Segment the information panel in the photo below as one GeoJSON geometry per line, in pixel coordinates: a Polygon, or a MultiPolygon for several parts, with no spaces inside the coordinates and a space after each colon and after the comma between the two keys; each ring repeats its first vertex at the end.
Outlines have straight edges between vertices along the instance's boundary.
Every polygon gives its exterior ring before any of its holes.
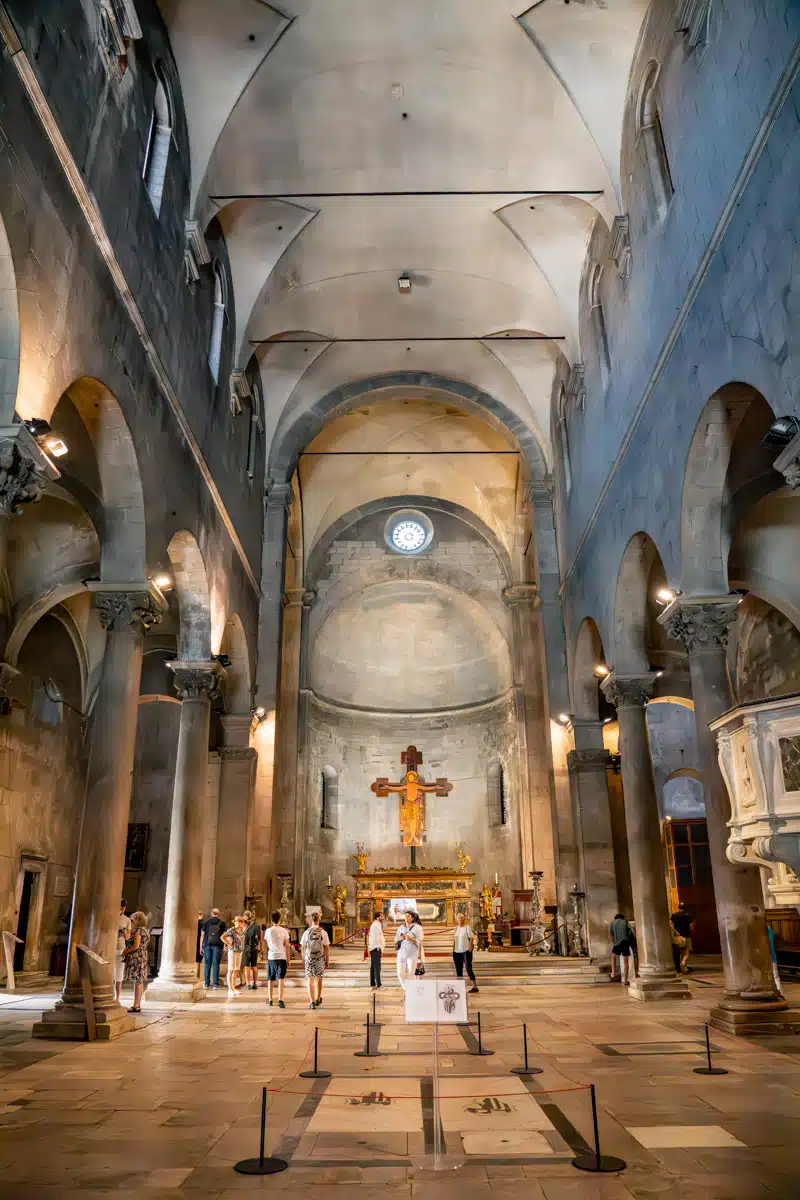
{"type": "Polygon", "coordinates": [[[410,1023],[468,1023],[466,980],[452,979],[439,979],[424,977],[416,977],[405,984],[405,1020],[410,1023]]]}

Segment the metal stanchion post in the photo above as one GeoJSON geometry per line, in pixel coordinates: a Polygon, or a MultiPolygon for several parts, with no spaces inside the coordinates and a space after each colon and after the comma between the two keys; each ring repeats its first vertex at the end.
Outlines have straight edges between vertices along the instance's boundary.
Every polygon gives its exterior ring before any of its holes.
{"type": "Polygon", "coordinates": [[[728,1073],[727,1069],[712,1066],[711,1059],[711,1053],[708,1023],[705,1027],[706,1052],[708,1065],[694,1068],[694,1073],[702,1075],[723,1075],[728,1073]]]}
{"type": "Polygon", "coordinates": [[[380,1056],[379,1052],[371,1050],[371,1037],[370,1039],[371,1029],[370,1015],[368,1011],[366,1022],[365,1049],[355,1052],[354,1056],[363,1057],[375,1057],[380,1056]]]}
{"type": "Polygon", "coordinates": [[[267,1098],[267,1087],[262,1087],[262,1104],[259,1158],[255,1158],[242,1160],[234,1164],[234,1170],[239,1173],[249,1175],[268,1175],[278,1173],[289,1168],[286,1160],[275,1157],[265,1157],[265,1133],[267,1098]]]}
{"type": "Polygon", "coordinates": [[[521,1076],[525,1076],[544,1072],[542,1068],[529,1066],[528,1053],[527,1026],[523,1022],[523,1038],[524,1060],[524,1065],[511,1068],[511,1073],[521,1076]]]}
{"type": "Polygon", "coordinates": [[[313,1070],[307,1070],[299,1072],[299,1077],[304,1078],[330,1078],[332,1074],[330,1071],[324,1069],[320,1070],[318,1066],[318,1027],[315,1027],[314,1042],[314,1061],[313,1070]]]}
{"type": "Polygon", "coordinates": [[[578,1155],[572,1160],[572,1164],[575,1168],[590,1172],[609,1173],[623,1170],[628,1165],[625,1161],[614,1156],[601,1155],[600,1148],[596,1100],[595,1085],[590,1085],[594,1139],[595,1149],[593,1153],[578,1155]]]}
{"type": "Polygon", "coordinates": [[[479,1011],[477,1015],[478,1035],[478,1049],[469,1052],[474,1056],[490,1056],[494,1054],[494,1051],[483,1048],[482,1043],[481,1016],[479,1011]]]}

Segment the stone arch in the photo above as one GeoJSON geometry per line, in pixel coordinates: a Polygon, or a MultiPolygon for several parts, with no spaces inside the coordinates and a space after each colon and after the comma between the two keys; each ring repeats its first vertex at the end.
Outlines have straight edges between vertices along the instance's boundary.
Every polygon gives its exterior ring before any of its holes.
{"type": "Polygon", "coordinates": [[[683,767],[675,770],[668,775],[664,782],[667,783],[674,779],[684,777],[690,777],[702,783],[703,781],[702,773],[695,768],[689,767],[683,767]]]}
{"type": "Polygon", "coordinates": [[[167,552],[173,572],[179,612],[179,627],[178,654],[180,659],[207,661],[211,658],[211,608],[207,572],[201,551],[194,536],[188,530],[180,530],[174,534],[167,548],[167,552]]]}
{"type": "Polygon", "coordinates": [[[582,623],[577,636],[573,660],[572,685],[572,700],[573,716],[585,719],[598,720],[600,711],[600,680],[595,673],[595,666],[606,663],[602,640],[597,626],[592,618],[586,617],[582,623]]]}
{"type": "Polygon", "coordinates": [[[5,225],[0,217],[0,315],[0,401],[0,424],[10,425],[15,412],[20,362],[20,330],[18,292],[14,265],[5,225]]]}
{"type": "Polygon", "coordinates": [[[618,570],[614,615],[614,627],[612,652],[614,669],[621,674],[640,674],[648,671],[650,663],[648,650],[650,618],[653,598],[649,594],[650,582],[655,564],[661,565],[661,557],[653,540],[645,532],[637,532],[628,542],[618,570]]]}
{"type": "Polygon", "coordinates": [[[728,557],[735,514],[732,502],[730,471],[736,437],[754,405],[763,406],[764,420],[775,417],[764,396],[749,384],[732,382],[718,389],[705,404],[691,441],[685,470],[681,506],[681,588],[685,594],[723,594],[729,590],[728,557]]]}
{"type": "Polygon", "coordinates": [[[276,432],[269,458],[268,475],[278,483],[286,482],[291,478],[301,451],[330,419],[350,409],[368,393],[395,387],[422,388],[440,393],[449,403],[483,419],[517,442],[525,465],[524,473],[528,479],[542,479],[548,475],[546,456],[536,436],[507,406],[486,392],[465,382],[431,373],[412,371],[396,371],[343,384],[317,400],[313,406],[290,420],[284,429],[276,432]]]}
{"type": "MultiPolygon", "coordinates": [[[[75,380],[64,392],[51,417],[52,427],[60,433],[70,419],[69,412],[61,409],[67,399],[76,410],[88,439],[83,446],[76,446],[68,430],[64,429],[69,450],[69,464],[64,460],[62,481],[92,515],[93,491],[98,490],[102,504],[98,517],[101,551],[101,577],[104,582],[139,582],[146,578],[146,532],[144,502],[140,470],[131,433],[116,397],[100,380],[92,377],[82,377],[75,380]]],[[[80,432],[72,417],[72,430],[80,432]]]]}
{"type": "Polygon", "coordinates": [[[249,651],[245,631],[239,614],[234,613],[228,617],[223,631],[220,650],[230,658],[231,664],[227,669],[224,690],[227,711],[231,713],[244,714],[250,711],[252,699],[251,671],[249,651]]]}

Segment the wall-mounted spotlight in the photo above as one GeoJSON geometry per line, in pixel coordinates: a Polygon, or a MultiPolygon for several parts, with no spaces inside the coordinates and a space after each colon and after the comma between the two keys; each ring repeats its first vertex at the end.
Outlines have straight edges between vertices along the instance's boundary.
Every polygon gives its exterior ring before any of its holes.
{"type": "Polygon", "coordinates": [[[253,711],[253,715],[256,720],[260,722],[265,718],[266,714],[266,710],[264,706],[257,706],[253,711]]]}
{"type": "Polygon", "coordinates": [[[788,415],[776,419],[770,426],[767,432],[760,443],[764,446],[781,447],[788,445],[800,431],[800,422],[796,416],[788,415]]]}
{"type": "Polygon", "coordinates": [[[58,458],[67,454],[68,448],[65,442],[60,438],[54,435],[49,435],[44,438],[42,444],[43,448],[48,455],[53,458],[58,458]]]}
{"type": "Polygon", "coordinates": [[[558,716],[558,721],[565,725],[569,724],[571,718],[570,714],[566,713],[559,713],[558,716]]]}
{"type": "Polygon", "coordinates": [[[162,591],[172,590],[173,585],[173,581],[170,575],[161,573],[163,574],[156,575],[153,579],[154,584],[162,591]]]}
{"type": "Polygon", "coordinates": [[[657,590],[656,595],[656,599],[665,605],[670,604],[676,597],[676,592],[667,587],[662,587],[657,590]]]}
{"type": "Polygon", "coordinates": [[[405,270],[397,279],[399,293],[400,292],[404,294],[411,294],[412,284],[410,276],[405,270]]]}
{"type": "Polygon", "coordinates": [[[59,437],[52,434],[52,430],[48,421],[42,418],[31,418],[22,422],[27,430],[49,457],[60,457],[66,454],[68,450],[66,443],[59,437]]]}
{"type": "Polygon", "coordinates": [[[221,653],[220,654],[212,655],[212,660],[218,662],[221,667],[228,668],[232,665],[232,660],[227,654],[221,653]]]}
{"type": "Polygon", "coordinates": [[[593,673],[597,678],[602,679],[607,677],[610,673],[610,670],[605,664],[599,663],[594,666],[593,673]]]}
{"type": "Polygon", "coordinates": [[[603,724],[611,723],[611,722],[615,719],[609,716],[603,719],[603,724]]]}

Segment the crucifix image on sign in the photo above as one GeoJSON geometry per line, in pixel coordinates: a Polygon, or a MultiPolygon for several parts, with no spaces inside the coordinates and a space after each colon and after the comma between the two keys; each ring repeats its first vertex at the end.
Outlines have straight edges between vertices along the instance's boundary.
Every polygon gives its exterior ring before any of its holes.
{"type": "Polygon", "coordinates": [[[425,839],[426,821],[426,793],[432,793],[438,796],[447,796],[453,789],[453,784],[446,778],[439,778],[428,784],[420,776],[417,769],[422,763],[422,755],[413,744],[401,753],[401,764],[407,768],[402,780],[396,783],[380,777],[370,786],[376,797],[386,797],[392,793],[397,793],[399,798],[399,821],[402,844],[411,848],[411,865],[416,866],[416,847],[422,845],[425,839]]]}

